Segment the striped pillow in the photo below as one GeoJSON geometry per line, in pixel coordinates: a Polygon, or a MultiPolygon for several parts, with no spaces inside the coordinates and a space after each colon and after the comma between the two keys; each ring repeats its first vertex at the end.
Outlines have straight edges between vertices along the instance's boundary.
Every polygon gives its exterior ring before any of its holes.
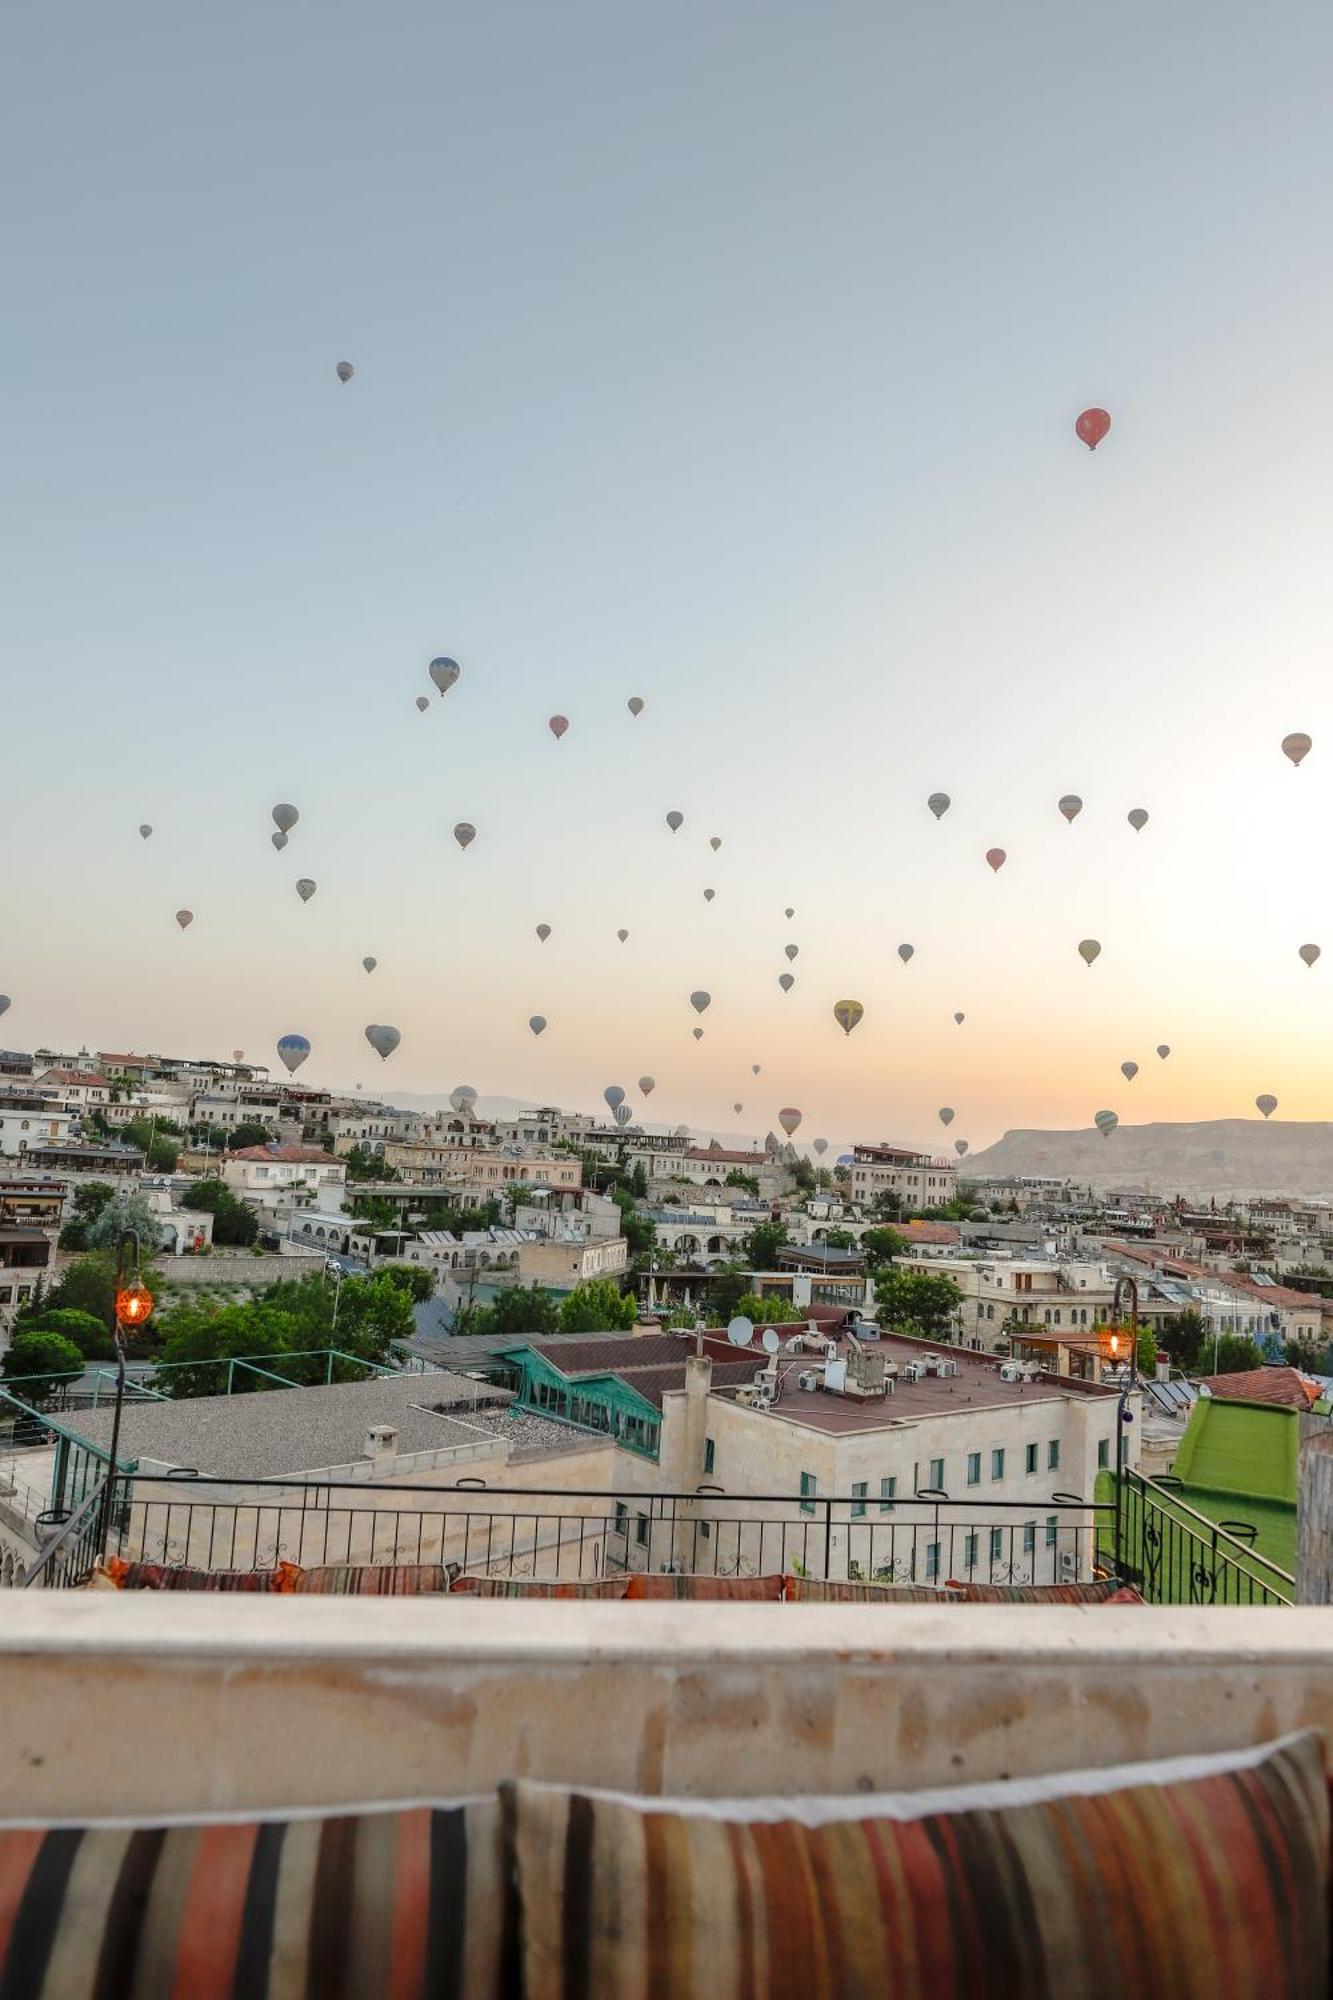
{"type": "Polygon", "coordinates": [[[1124,2000],[1255,2000],[1304,2000],[1327,1991],[1329,1813],[1321,1738],[1304,1734],[1247,1753],[898,1797],[706,1803],[629,1798],[520,1783],[502,1787],[517,1855],[525,2000],[953,2000],[1124,2000]]]}
{"type": "Polygon", "coordinates": [[[444,1566],[439,1564],[387,1565],[330,1565],[303,1570],[292,1586],[293,1594],[411,1595],[441,1593],[448,1589],[448,1580],[444,1566]]]}
{"type": "Polygon", "coordinates": [[[290,1565],[281,1565],[276,1569],[225,1571],[138,1562],[112,1557],[106,1561],[105,1572],[118,1589],[133,1590],[268,1593],[281,1592],[291,1587],[284,1574],[290,1565]]]}
{"type": "Polygon", "coordinates": [[[895,1584],[819,1579],[789,1575],[784,1578],[784,1596],[787,1601],[822,1602],[849,1602],[882,1601],[901,1603],[949,1604],[962,1601],[956,1593],[926,1585],[895,1584]]]}
{"type": "Polygon", "coordinates": [[[541,1579],[475,1576],[464,1574],[453,1581],[452,1590],[457,1593],[506,1598],[565,1599],[597,1599],[618,1600],[626,1595],[627,1578],[623,1575],[594,1579],[541,1579]]]}
{"type": "Polygon", "coordinates": [[[513,1990],[516,1954],[503,1854],[499,1801],[490,1799],[447,1806],[366,1810],[357,1814],[224,1823],[0,1829],[0,1993],[28,2000],[338,2000],[418,2000],[495,2000],[513,1990]]]}
{"type": "Polygon", "coordinates": [[[783,1594],[783,1579],[781,1574],[753,1577],[728,1577],[709,1574],[655,1574],[638,1572],[630,1575],[626,1597],[632,1600],[747,1601],[779,1601],[783,1594]]]}
{"type": "Polygon", "coordinates": [[[1055,1605],[1142,1601],[1135,1592],[1125,1596],[1125,1588],[1114,1579],[1102,1578],[1087,1581],[1058,1584],[996,1584],[951,1580],[946,1586],[948,1593],[973,1603],[1035,1603],[1055,1605]]]}

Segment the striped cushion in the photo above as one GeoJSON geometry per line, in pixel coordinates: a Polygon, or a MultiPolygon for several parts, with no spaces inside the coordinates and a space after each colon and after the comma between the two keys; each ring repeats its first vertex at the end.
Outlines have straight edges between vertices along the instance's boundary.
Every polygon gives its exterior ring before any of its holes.
{"type": "Polygon", "coordinates": [[[625,1597],[628,1578],[622,1575],[596,1579],[540,1579],[470,1576],[465,1574],[457,1578],[452,1585],[453,1592],[493,1597],[551,1599],[598,1599],[617,1600],[625,1597]]]}
{"type": "Polygon", "coordinates": [[[1140,1601],[1135,1593],[1126,1598],[1122,1587],[1114,1579],[1103,1578],[1082,1582],[1043,1585],[1023,1584],[993,1584],[950,1580],[946,1587],[949,1593],[974,1603],[1023,1603],[1074,1604],[1140,1601]]]}
{"type": "Polygon", "coordinates": [[[130,1561],[112,1557],[106,1562],[105,1573],[120,1590],[187,1591],[265,1593],[281,1592],[291,1587],[284,1573],[287,1566],[272,1570],[220,1571],[130,1561]]]}
{"type": "Polygon", "coordinates": [[[779,1601],[783,1594],[783,1577],[779,1574],[756,1577],[727,1577],[705,1574],[659,1574],[635,1573],[630,1576],[626,1596],[632,1600],[747,1601],[779,1601]]]}
{"type": "Polygon", "coordinates": [[[28,2000],[375,2000],[425,1996],[440,2000],[496,2000],[513,1985],[504,1960],[516,1957],[507,1904],[499,1804],[487,1802],[248,1823],[0,1831],[0,1995],[28,2000]]]}
{"type": "Polygon", "coordinates": [[[1306,1734],[1247,1753],[902,1797],[793,1801],[673,1802],[576,1793],[524,1783],[503,1787],[515,1845],[520,1899],[525,2000],[954,2000],[1162,2000],[1303,2000],[1326,1991],[1329,1811],[1321,1739],[1306,1734]]]}
{"type": "Polygon", "coordinates": [[[439,1564],[415,1565],[332,1565],[305,1569],[292,1586],[294,1594],[316,1594],[411,1595],[441,1593],[449,1588],[446,1570],[439,1564]]]}
{"type": "Polygon", "coordinates": [[[790,1575],[784,1578],[784,1596],[787,1601],[836,1602],[886,1601],[900,1603],[925,1603],[938,1605],[961,1601],[956,1594],[935,1587],[819,1579],[790,1575]]]}

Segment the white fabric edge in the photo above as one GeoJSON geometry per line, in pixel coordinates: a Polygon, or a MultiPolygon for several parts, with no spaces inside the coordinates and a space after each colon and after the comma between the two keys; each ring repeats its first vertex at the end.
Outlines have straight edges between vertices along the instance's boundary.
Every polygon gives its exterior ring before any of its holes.
{"type": "Polygon", "coordinates": [[[214,1811],[206,1809],[179,1813],[147,1813],[119,1816],[26,1816],[18,1818],[0,1818],[0,1834],[14,1831],[71,1830],[137,1830],[194,1826],[206,1827],[244,1824],[300,1822],[421,1810],[449,1810],[498,1802],[498,1790],[449,1798],[420,1798],[334,1803],[294,1808],[270,1807],[214,1811]]]}
{"type": "Polygon", "coordinates": [[[1143,1785],[1165,1785],[1254,1768],[1276,1753],[1308,1738],[1322,1739],[1320,1730],[1298,1730],[1250,1748],[1002,1780],[995,1780],[909,1792],[716,1799],[657,1797],[523,1779],[519,1781],[521,1790],[558,1794],[576,1793],[589,1799],[633,1807],[640,1812],[669,1812],[683,1817],[722,1821],[773,1823],[788,1820],[807,1826],[871,1818],[911,1821],[936,1814],[1015,1807],[1073,1796],[1103,1795],[1143,1785]]]}

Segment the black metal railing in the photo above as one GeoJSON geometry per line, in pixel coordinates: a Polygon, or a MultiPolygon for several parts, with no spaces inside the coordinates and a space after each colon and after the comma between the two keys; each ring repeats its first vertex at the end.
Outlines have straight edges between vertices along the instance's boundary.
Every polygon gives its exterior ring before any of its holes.
{"type": "Polygon", "coordinates": [[[1189,1605],[1289,1605],[1295,1602],[1295,1578],[1258,1550],[1256,1525],[1240,1520],[1213,1521],[1186,1502],[1168,1475],[1151,1481],[1132,1471],[1123,1475],[1120,1505],[1109,1536],[1102,1527],[1102,1555],[1114,1559],[1118,1574],[1152,1603],[1189,1605]]]}
{"type": "Polygon", "coordinates": [[[92,1571],[98,1555],[104,1502],[107,1497],[103,1484],[90,1491],[71,1511],[56,1509],[38,1517],[36,1527],[45,1537],[34,1560],[23,1574],[22,1587],[62,1588],[83,1584],[92,1571]]]}

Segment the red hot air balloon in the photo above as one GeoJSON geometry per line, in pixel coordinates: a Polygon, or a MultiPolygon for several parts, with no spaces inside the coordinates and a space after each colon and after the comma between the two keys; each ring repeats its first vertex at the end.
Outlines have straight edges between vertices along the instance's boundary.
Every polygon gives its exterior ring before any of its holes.
{"type": "Polygon", "coordinates": [[[993,872],[998,872],[1004,865],[1007,858],[1005,850],[998,848],[992,848],[986,852],[985,858],[993,872]]]}
{"type": "Polygon", "coordinates": [[[1111,429],[1111,417],[1105,409],[1093,407],[1084,410],[1077,419],[1075,427],[1077,436],[1093,451],[1111,429]]]}
{"type": "Polygon", "coordinates": [[[568,718],[560,714],[555,714],[549,717],[548,726],[553,736],[558,740],[565,734],[569,726],[568,718]]]}

